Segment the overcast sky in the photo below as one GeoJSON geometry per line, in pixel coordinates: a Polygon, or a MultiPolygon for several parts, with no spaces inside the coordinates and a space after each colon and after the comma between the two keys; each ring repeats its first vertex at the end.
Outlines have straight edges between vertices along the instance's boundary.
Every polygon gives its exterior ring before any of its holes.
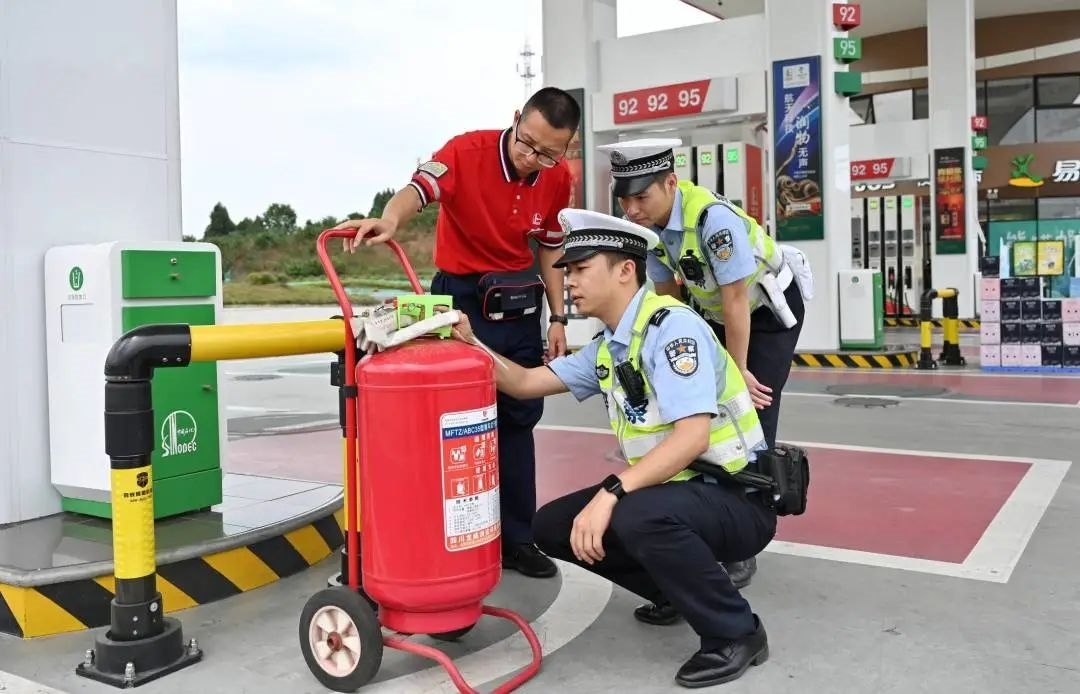
{"type": "MultiPolygon", "coordinates": [[[[418,158],[427,157],[450,137],[466,130],[507,127],[524,98],[523,83],[517,73],[518,55],[527,37],[538,55],[533,58],[534,90],[542,85],[539,54],[542,44],[541,0],[393,0],[179,0],[180,85],[184,234],[201,237],[213,204],[223,201],[234,221],[261,213],[273,202],[292,203],[301,221],[357,211],[367,214],[374,194],[385,187],[399,188],[407,180],[418,158]]],[[[619,0],[619,35],[634,35],[713,20],[709,16],[677,0],[619,0]]]]}

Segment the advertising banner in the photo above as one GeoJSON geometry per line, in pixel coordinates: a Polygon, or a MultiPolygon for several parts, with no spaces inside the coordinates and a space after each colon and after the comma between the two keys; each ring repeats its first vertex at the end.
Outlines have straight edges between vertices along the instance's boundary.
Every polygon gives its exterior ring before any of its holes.
{"type": "Polygon", "coordinates": [[[774,186],[776,237],[779,241],[824,240],[822,145],[820,78],[820,58],[816,56],[773,62],[773,110],[777,121],[773,141],[773,156],[776,162],[774,186]]]}
{"type": "Polygon", "coordinates": [[[966,208],[964,191],[965,187],[965,151],[963,147],[934,150],[932,176],[935,199],[933,226],[935,233],[935,251],[937,255],[966,254],[966,208]]]}

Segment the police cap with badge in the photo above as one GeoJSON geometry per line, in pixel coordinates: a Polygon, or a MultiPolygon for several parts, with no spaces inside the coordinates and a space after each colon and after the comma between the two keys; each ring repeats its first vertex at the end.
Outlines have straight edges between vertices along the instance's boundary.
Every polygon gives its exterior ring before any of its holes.
{"type": "Polygon", "coordinates": [[[558,219],[565,233],[562,256],[552,265],[556,268],[562,268],[569,264],[583,261],[601,252],[617,252],[645,260],[650,252],[659,242],[659,236],[651,230],[630,221],[599,212],[568,207],[559,212],[558,219]]]}
{"type": "Polygon", "coordinates": [[[649,138],[622,142],[598,147],[599,151],[609,155],[613,180],[613,192],[616,197],[628,197],[640,194],[653,183],[658,175],[675,171],[674,148],[682,145],[682,140],[675,138],[649,138]]]}

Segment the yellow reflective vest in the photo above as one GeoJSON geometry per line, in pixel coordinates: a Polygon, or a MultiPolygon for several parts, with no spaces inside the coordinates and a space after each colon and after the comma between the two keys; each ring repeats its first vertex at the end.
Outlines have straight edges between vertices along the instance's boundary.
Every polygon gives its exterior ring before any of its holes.
{"type": "MultiPolygon", "coordinates": [[[[765,293],[758,283],[765,271],[778,272],[784,264],[783,254],[772,237],[768,235],[758,222],[737,206],[725,199],[717,197],[712,191],[685,180],[680,180],[677,185],[681,195],[682,239],[676,256],[668,254],[662,243],[657,249],[658,259],[680,277],[694,302],[709,318],[722,322],[722,304],[721,293],[706,252],[702,251],[700,243],[700,230],[707,209],[716,205],[724,205],[742,219],[756,260],[756,270],[744,280],[748,289],[749,309],[751,313],[765,301],[765,293]],[[703,279],[697,283],[686,279],[678,264],[678,259],[688,254],[695,256],[701,260],[703,279]]],[[[710,250],[723,262],[730,256],[731,249],[710,250]]]]}
{"type": "MultiPolygon", "coordinates": [[[[675,427],[661,420],[654,392],[642,367],[641,352],[645,333],[654,314],[661,309],[687,306],[675,298],[647,291],[643,296],[633,323],[631,340],[626,359],[643,375],[648,403],[643,412],[629,405],[626,394],[614,373],[614,366],[606,341],[602,340],[596,358],[596,373],[600,376],[599,385],[605,397],[610,424],[617,437],[624,456],[632,466],[672,432],[675,427]],[[633,412],[633,422],[628,414],[633,412]]],[[[713,418],[710,431],[710,447],[701,458],[719,465],[732,474],[747,466],[747,453],[765,440],[757,414],[744,380],[739,369],[714,336],[714,342],[725,356],[723,392],[718,394],[718,416],[713,418]]],[[[670,481],[689,479],[698,473],[687,469],[676,474],[670,481]]]]}

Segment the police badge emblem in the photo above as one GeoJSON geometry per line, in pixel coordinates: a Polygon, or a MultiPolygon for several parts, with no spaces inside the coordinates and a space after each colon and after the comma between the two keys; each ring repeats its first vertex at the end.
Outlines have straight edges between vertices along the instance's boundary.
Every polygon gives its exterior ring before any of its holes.
{"type": "Polygon", "coordinates": [[[610,161],[612,165],[617,166],[625,166],[628,162],[627,158],[622,152],[618,151],[613,151],[610,155],[610,161]]]}
{"type": "Polygon", "coordinates": [[[665,346],[664,350],[670,367],[675,374],[687,377],[693,375],[698,369],[698,357],[696,340],[692,338],[679,338],[670,342],[665,346]]]}
{"type": "Polygon", "coordinates": [[[595,369],[596,376],[599,380],[603,380],[607,379],[610,373],[609,369],[604,365],[598,365],[595,369]]]}
{"type": "Polygon", "coordinates": [[[706,245],[721,262],[729,260],[733,253],[733,243],[732,232],[726,228],[708,238],[706,245]]]}

